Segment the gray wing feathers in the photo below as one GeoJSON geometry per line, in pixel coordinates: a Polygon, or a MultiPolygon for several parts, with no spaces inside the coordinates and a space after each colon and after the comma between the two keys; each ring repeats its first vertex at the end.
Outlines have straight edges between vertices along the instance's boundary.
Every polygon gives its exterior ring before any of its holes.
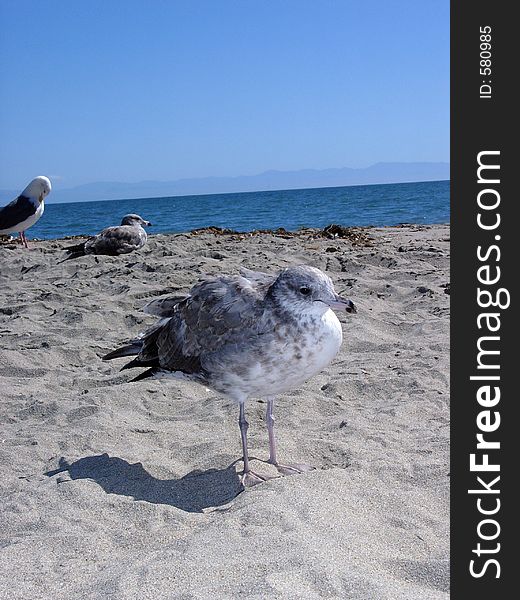
{"type": "Polygon", "coordinates": [[[173,370],[181,364],[190,368],[200,368],[205,356],[232,344],[243,343],[248,335],[254,336],[266,329],[266,321],[262,318],[264,310],[260,303],[262,297],[246,278],[221,277],[203,281],[192,288],[190,296],[175,304],[172,316],[165,325],[157,342],[159,353],[159,362],[163,368],[173,370]]]}
{"type": "Polygon", "coordinates": [[[257,271],[254,271],[244,267],[240,268],[240,273],[254,285],[259,288],[267,286],[268,287],[273,284],[277,277],[277,275],[272,275],[257,271]]]}
{"type": "Polygon", "coordinates": [[[161,368],[172,371],[180,371],[191,374],[201,374],[202,369],[199,354],[189,352],[185,345],[185,338],[186,326],[177,315],[167,323],[161,332],[157,340],[158,355],[161,368]]]}
{"type": "Polygon", "coordinates": [[[204,377],[204,363],[213,357],[231,347],[238,347],[252,338],[273,330],[273,326],[269,319],[265,319],[264,304],[265,295],[268,289],[267,280],[257,281],[239,277],[223,277],[203,280],[192,288],[188,297],[171,297],[154,300],[145,306],[145,313],[158,315],[163,318],[139,338],[141,349],[133,366],[147,366],[154,365],[167,371],[179,371],[204,377]]]}
{"type": "Polygon", "coordinates": [[[115,255],[128,253],[143,247],[147,240],[146,232],[141,228],[129,226],[108,227],[97,235],[89,239],[85,244],[85,252],[91,254],[102,254],[115,255]]]}
{"type": "Polygon", "coordinates": [[[264,318],[264,309],[261,302],[265,296],[265,290],[259,291],[251,282],[243,277],[221,277],[204,281],[193,287],[189,298],[178,305],[179,314],[186,325],[183,347],[188,354],[201,354],[215,351],[229,344],[243,343],[247,338],[263,332],[268,326],[264,318]]]}
{"type": "Polygon", "coordinates": [[[155,299],[147,303],[142,309],[146,314],[155,315],[161,317],[169,317],[173,316],[174,309],[182,301],[186,300],[187,296],[168,296],[170,297],[155,299]]]}

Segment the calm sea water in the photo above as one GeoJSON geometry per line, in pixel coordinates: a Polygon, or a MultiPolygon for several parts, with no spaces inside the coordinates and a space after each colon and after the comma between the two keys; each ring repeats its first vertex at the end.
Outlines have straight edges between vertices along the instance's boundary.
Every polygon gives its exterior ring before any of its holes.
{"type": "Polygon", "coordinates": [[[153,223],[148,233],[183,232],[207,226],[215,226],[242,231],[283,227],[289,231],[304,227],[323,227],[333,222],[345,226],[394,225],[401,223],[431,224],[449,222],[449,181],[428,182],[274,191],[107,201],[46,204],[44,216],[28,232],[28,237],[49,239],[82,234],[94,234],[108,226],[118,224],[123,215],[135,212],[153,223]]]}

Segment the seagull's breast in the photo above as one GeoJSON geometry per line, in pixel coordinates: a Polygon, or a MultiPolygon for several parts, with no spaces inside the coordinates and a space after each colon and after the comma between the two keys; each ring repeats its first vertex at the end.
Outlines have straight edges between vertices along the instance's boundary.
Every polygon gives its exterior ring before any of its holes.
{"type": "MultiPolygon", "coordinates": [[[[317,365],[317,372],[332,362],[339,351],[343,340],[343,337],[341,324],[335,313],[330,309],[325,312],[322,318],[318,330],[318,339],[316,343],[315,351],[310,353],[313,358],[313,362],[317,365]]],[[[308,343],[312,345],[312,339],[308,339],[308,343]]]]}
{"type": "Polygon", "coordinates": [[[147,233],[144,229],[143,227],[139,226],[139,248],[143,247],[146,244],[147,240],[147,233]]]}
{"type": "Polygon", "coordinates": [[[338,353],[342,342],[342,331],[340,322],[333,311],[329,309],[320,319],[311,320],[303,325],[291,344],[286,355],[287,367],[287,377],[291,384],[287,389],[299,385],[329,365],[338,353]]]}
{"type": "Polygon", "coordinates": [[[233,356],[228,356],[223,370],[217,376],[219,390],[233,397],[262,397],[273,396],[298,387],[329,364],[337,354],[342,342],[342,333],[341,324],[331,309],[323,315],[304,318],[297,324],[281,324],[272,335],[261,337],[258,343],[237,353],[233,356]]]}

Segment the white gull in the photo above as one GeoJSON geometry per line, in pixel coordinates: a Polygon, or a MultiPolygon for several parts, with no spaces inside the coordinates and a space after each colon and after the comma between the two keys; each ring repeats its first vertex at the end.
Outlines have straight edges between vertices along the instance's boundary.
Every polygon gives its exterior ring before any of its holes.
{"type": "Polygon", "coordinates": [[[46,176],[38,176],[31,181],[17,198],[4,207],[0,208],[0,235],[18,232],[22,243],[27,248],[28,246],[25,234],[25,231],[36,223],[44,213],[44,200],[51,190],[51,182],[46,176]]]}

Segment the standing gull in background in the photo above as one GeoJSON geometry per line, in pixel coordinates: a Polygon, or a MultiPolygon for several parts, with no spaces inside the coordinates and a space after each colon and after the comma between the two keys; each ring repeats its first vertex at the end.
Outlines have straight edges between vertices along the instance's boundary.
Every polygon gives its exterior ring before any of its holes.
{"type": "Polygon", "coordinates": [[[299,386],[328,365],[338,353],[342,340],[341,324],[331,309],[355,313],[354,304],[336,294],[331,279],[319,269],[307,266],[288,267],[275,276],[244,270],[242,276],[222,276],[206,279],[193,287],[187,297],[171,297],[152,301],[145,308],[145,312],[161,317],[158,323],[127,345],[104,356],[105,360],[128,356],[137,356],[122,368],[148,367],[132,381],[148,378],[183,377],[204,384],[240,403],[239,423],[242,441],[244,468],[242,479],[243,485],[253,485],[267,478],[250,470],[247,445],[248,422],[245,417],[245,401],[251,397],[268,399],[266,416],[270,452],[269,461],[283,474],[291,474],[310,469],[304,465],[283,465],[278,462],[275,439],[273,409],[275,397],[299,386]]]}
{"type": "Polygon", "coordinates": [[[46,176],[38,176],[31,181],[19,196],[10,203],[0,209],[0,235],[18,232],[22,243],[27,248],[28,246],[25,234],[25,231],[39,220],[44,211],[44,200],[51,190],[51,182],[46,176]]]}
{"type": "Polygon", "coordinates": [[[152,226],[150,222],[145,220],[137,214],[128,214],[123,217],[120,226],[109,227],[103,230],[98,234],[90,238],[85,242],[64,249],[69,253],[68,259],[82,256],[86,254],[107,255],[113,256],[130,253],[143,247],[147,241],[147,235],[144,227],[152,226]]]}

